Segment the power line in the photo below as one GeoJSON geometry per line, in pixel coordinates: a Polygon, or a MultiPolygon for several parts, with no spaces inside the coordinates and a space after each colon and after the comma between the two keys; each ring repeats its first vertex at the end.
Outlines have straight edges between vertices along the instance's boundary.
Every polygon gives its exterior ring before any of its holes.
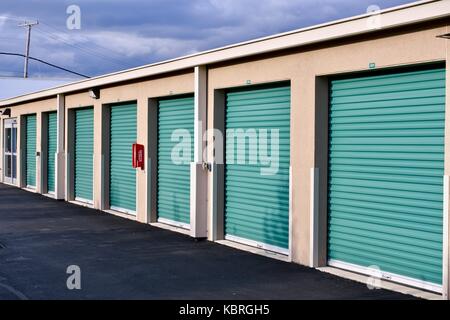
{"type": "MultiPolygon", "coordinates": [[[[44,64],[61,70],[67,72],[86,78],[90,78],[90,77],[85,75],[56,65],[45,61],[40,59],[29,56],[28,58],[31,60],[33,60],[44,64]]],[[[0,55],[16,56],[21,57],[27,57],[23,54],[6,52],[0,52],[0,55]]]]}
{"type": "MultiPolygon", "coordinates": [[[[52,31],[47,30],[40,28],[35,29],[43,36],[53,40],[61,42],[71,47],[78,49],[78,50],[95,57],[104,61],[107,60],[116,66],[122,69],[127,68],[134,67],[134,64],[124,63],[123,58],[121,54],[110,49],[102,46],[94,42],[87,37],[81,34],[77,34],[89,42],[89,47],[83,45],[79,43],[76,44],[67,39],[73,36],[73,34],[62,28],[56,27],[47,23],[40,21],[41,28],[43,25],[45,29],[46,28],[54,30],[52,31]],[[111,54],[115,56],[116,58],[112,57],[111,54]]],[[[6,19],[14,21],[22,21],[25,19],[22,17],[10,16],[1,16],[0,14],[0,19],[6,19]]],[[[142,61],[142,63],[147,63],[146,61],[142,61]]]]}
{"type": "Polygon", "coordinates": [[[48,38],[61,42],[76,49],[80,50],[87,54],[94,56],[97,58],[104,60],[104,59],[108,60],[112,63],[116,64],[118,66],[123,67],[122,63],[116,61],[109,57],[94,51],[90,49],[85,48],[78,45],[70,42],[66,40],[62,37],[48,32],[41,29],[37,31],[48,38]]]}
{"type": "MultiPolygon", "coordinates": [[[[116,60],[116,59],[108,56],[112,54],[116,56],[117,58],[121,59],[122,55],[121,54],[110,49],[102,46],[94,42],[92,42],[88,45],[90,45],[89,49],[98,53],[102,54],[107,53],[108,57],[117,61],[121,64],[123,64],[124,63],[120,60],[116,60]],[[99,48],[97,50],[91,47],[92,46],[99,48]]],[[[51,29],[52,29],[58,33],[63,34],[66,36],[70,37],[71,35],[70,33],[63,29],[56,27],[44,22],[42,22],[42,26],[43,25],[51,29]]],[[[89,40],[89,39],[81,34],[78,34],[85,39],[89,40]]],[[[58,35],[58,36],[62,38],[62,37],[58,35]]]]}
{"type": "MultiPolygon", "coordinates": [[[[47,23],[40,21],[40,24],[50,29],[53,29],[57,33],[44,30],[41,28],[36,28],[35,30],[45,37],[58,41],[84,52],[86,54],[88,54],[102,60],[103,61],[108,60],[109,62],[122,69],[127,67],[126,66],[120,58],[122,58],[120,54],[90,41],[89,45],[99,48],[97,49],[90,47],[83,46],[70,42],[59,34],[65,35],[69,37],[71,36],[68,32],[59,28],[53,26],[47,23]],[[115,55],[118,59],[114,58],[110,56],[111,53],[115,55]],[[107,54],[104,53],[107,52],[107,54]]],[[[0,15],[0,19],[3,19],[15,21],[22,21],[25,19],[21,17],[11,16],[4,16],[0,15]]],[[[89,39],[85,37],[83,39],[89,39]]]]}
{"type": "Polygon", "coordinates": [[[100,54],[88,49],[79,46],[75,44],[71,43],[67,41],[61,37],[45,31],[40,29],[36,29],[37,32],[48,38],[64,43],[64,44],[74,48],[82,51],[85,53],[95,57],[102,60],[107,60],[112,63],[121,68],[123,68],[123,64],[120,63],[115,61],[109,57],[100,54]]]}

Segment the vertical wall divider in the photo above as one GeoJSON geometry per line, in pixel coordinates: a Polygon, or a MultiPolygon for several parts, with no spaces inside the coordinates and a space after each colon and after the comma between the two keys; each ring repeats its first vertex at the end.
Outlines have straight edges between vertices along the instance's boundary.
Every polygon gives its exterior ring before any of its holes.
{"type": "MultiPolygon", "coordinates": [[[[446,70],[445,115],[445,126],[444,169],[444,177],[443,222],[443,272],[442,295],[444,300],[450,300],[450,254],[449,250],[450,236],[450,225],[449,221],[450,207],[449,199],[450,177],[449,179],[450,171],[450,41],[446,39],[446,70]]],[[[447,26],[447,33],[450,33],[450,26],[447,26]]]]}
{"type": "Polygon", "coordinates": [[[19,188],[27,188],[26,179],[26,160],[24,157],[26,148],[24,146],[26,142],[25,138],[26,122],[26,115],[22,115],[18,117],[18,125],[17,134],[18,132],[17,146],[18,150],[17,155],[17,160],[18,168],[17,172],[18,184],[19,188]]]}
{"type": "Polygon", "coordinates": [[[310,198],[310,267],[318,267],[318,256],[319,234],[319,168],[311,168],[310,173],[310,191],[311,189],[310,198]]]}
{"type": "Polygon", "coordinates": [[[109,176],[110,165],[109,163],[110,159],[109,155],[110,151],[110,105],[101,105],[101,119],[102,123],[101,132],[101,166],[100,170],[101,174],[100,183],[101,187],[100,206],[99,210],[106,210],[110,209],[109,204],[109,185],[110,181],[109,176]]]}
{"type": "Polygon", "coordinates": [[[55,167],[55,198],[59,200],[65,199],[65,186],[65,146],[65,96],[62,94],[58,94],[57,97],[57,145],[55,167]]]}
{"type": "Polygon", "coordinates": [[[312,247],[314,251],[310,253],[310,257],[314,255],[314,267],[323,267],[327,265],[328,237],[328,161],[329,143],[328,139],[329,117],[329,77],[321,76],[315,78],[315,126],[314,133],[315,137],[314,158],[315,167],[318,171],[318,175],[315,180],[314,190],[311,186],[311,193],[318,193],[315,202],[315,206],[314,214],[310,213],[310,218],[316,217],[315,228],[311,231],[317,234],[310,236],[310,241],[316,242],[312,246],[310,243],[310,251],[312,247]]]}
{"type": "Polygon", "coordinates": [[[289,232],[288,230],[289,236],[289,242],[288,246],[289,252],[288,257],[289,261],[292,261],[293,253],[293,177],[292,166],[293,165],[289,166],[289,232]]]}
{"type": "Polygon", "coordinates": [[[37,145],[40,145],[40,148],[37,148],[39,155],[39,166],[38,166],[40,173],[40,178],[39,182],[40,188],[40,194],[48,194],[48,185],[47,180],[48,172],[47,168],[48,156],[47,152],[48,146],[48,114],[45,112],[40,112],[40,119],[41,120],[37,119],[38,126],[40,127],[40,134],[37,135],[40,140],[37,145]]]}
{"type": "Polygon", "coordinates": [[[147,124],[148,131],[147,162],[146,167],[147,181],[147,223],[156,223],[158,218],[157,207],[157,187],[158,165],[158,99],[150,98],[148,101],[148,126],[147,124]]]}
{"type": "Polygon", "coordinates": [[[443,194],[443,283],[442,294],[444,299],[447,300],[449,299],[449,271],[448,273],[449,267],[449,245],[448,241],[449,237],[448,230],[449,232],[449,215],[448,217],[449,209],[449,187],[450,181],[448,175],[444,175],[443,180],[443,189],[444,187],[443,194]]]}
{"type": "Polygon", "coordinates": [[[203,152],[206,148],[206,143],[203,138],[206,131],[207,121],[207,70],[206,66],[196,66],[195,71],[194,115],[194,161],[191,165],[191,179],[190,202],[190,212],[191,236],[195,238],[207,238],[207,195],[208,173],[204,165],[203,152]]]}
{"type": "Polygon", "coordinates": [[[214,112],[213,113],[213,131],[208,131],[208,139],[209,143],[208,148],[208,156],[212,158],[208,161],[211,163],[210,182],[209,186],[211,203],[210,208],[211,216],[209,220],[209,227],[212,231],[209,235],[210,241],[224,240],[225,236],[224,204],[225,188],[224,168],[225,158],[225,142],[223,137],[225,136],[225,106],[226,102],[225,95],[225,90],[214,90],[213,99],[214,112]]]}
{"type": "Polygon", "coordinates": [[[212,241],[218,241],[218,224],[217,195],[217,164],[213,162],[210,174],[209,189],[210,208],[209,208],[211,215],[209,238],[212,241]]]}
{"type": "Polygon", "coordinates": [[[67,109],[67,117],[66,121],[67,125],[65,129],[67,133],[66,139],[67,143],[65,150],[66,153],[65,158],[66,168],[65,166],[66,176],[66,185],[65,194],[66,201],[71,201],[75,200],[74,187],[74,173],[75,139],[75,113],[74,109],[67,109]]]}

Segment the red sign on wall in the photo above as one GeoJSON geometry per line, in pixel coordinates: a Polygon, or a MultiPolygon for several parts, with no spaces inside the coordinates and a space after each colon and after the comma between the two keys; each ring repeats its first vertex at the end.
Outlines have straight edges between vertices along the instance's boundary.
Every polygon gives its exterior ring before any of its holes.
{"type": "Polygon", "coordinates": [[[135,142],[132,147],[132,164],[133,168],[137,168],[144,169],[144,146],[140,144],[136,144],[135,142]]]}

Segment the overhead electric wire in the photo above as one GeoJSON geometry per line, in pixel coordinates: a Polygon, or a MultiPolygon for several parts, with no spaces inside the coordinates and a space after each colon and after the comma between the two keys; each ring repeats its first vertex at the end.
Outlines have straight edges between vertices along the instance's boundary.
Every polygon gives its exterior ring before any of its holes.
{"type": "MultiPolygon", "coordinates": [[[[53,30],[59,34],[63,34],[70,37],[72,34],[71,35],[69,31],[54,26],[44,22],[41,23],[41,24],[53,30]]],[[[117,57],[121,57],[121,55],[119,53],[115,52],[108,48],[101,46],[100,45],[96,43],[92,43],[92,45],[104,51],[108,52],[108,54],[111,53],[117,55],[117,57]]],[[[78,34],[78,35],[84,37],[86,40],[87,38],[82,34],[78,34]]]]}
{"type": "MultiPolygon", "coordinates": [[[[89,46],[91,47],[84,46],[78,43],[76,44],[61,35],[65,35],[69,37],[73,36],[66,31],[58,28],[42,21],[39,21],[40,25],[54,30],[56,32],[51,32],[47,30],[40,28],[32,29],[48,39],[53,39],[51,40],[57,41],[83,52],[84,53],[95,57],[104,61],[106,60],[113,64],[121,69],[126,69],[127,67],[121,60],[111,57],[111,53],[117,56],[115,57],[121,58],[120,54],[90,41],[89,46]],[[92,48],[96,47],[100,49],[92,48]],[[103,52],[99,51],[102,50],[103,52]]],[[[26,17],[6,16],[1,16],[0,14],[0,19],[12,20],[18,22],[31,19],[26,17]]],[[[90,40],[85,37],[88,41],[90,40]]]]}
{"type": "MultiPolygon", "coordinates": [[[[121,54],[110,49],[102,46],[94,42],[90,42],[88,47],[82,46],[81,44],[77,43],[76,45],[97,53],[119,63],[119,64],[123,65],[122,56],[121,54]],[[112,54],[116,56],[115,58],[110,56],[112,54]],[[97,47],[98,49],[93,48],[93,47],[97,47]]],[[[59,34],[52,33],[53,34],[65,40],[60,34],[62,34],[68,37],[73,36],[66,30],[64,30],[60,28],[56,27],[44,22],[41,22],[41,26],[42,25],[51,29],[58,33],[59,34]]],[[[82,34],[77,34],[80,36],[89,41],[91,40],[82,34]]],[[[76,44],[71,44],[74,45],[76,44]]]]}
{"type": "MultiPolygon", "coordinates": [[[[66,68],[62,67],[56,65],[45,61],[40,59],[29,56],[28,58],[31,60],[33,60],[44,64],[66,72],[70,73],[86,78],[90,78],[89,76],[70,70],[66,68]]],[[[7,52],[0,52],[0,55],[16,56],[25,58],[26,56],[23,54],[7,52]]]]}
{"type": "Polygon", "coordinates": [[[34,29],[36,31],[48,39],[52,39],[52,40],[60,42],[71,47],[84,52],[86,54],[88,54],[102,60],[103,61],[107,60],[117,66],[117,67],[124,68],[123,64],[117,61],[116,61],[109,57],[99,53],[97,53],[91,50],[70,42],[66,40],[60,36],[48,32],[38,28],[34,29]]]}

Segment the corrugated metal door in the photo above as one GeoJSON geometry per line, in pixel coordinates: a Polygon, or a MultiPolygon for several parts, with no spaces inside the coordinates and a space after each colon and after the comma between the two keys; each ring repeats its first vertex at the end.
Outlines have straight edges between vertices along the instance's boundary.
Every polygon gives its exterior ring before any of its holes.
{"type": "Polygon", "coordinates": [[[25,167],[26,187],[36,187],[36,115],[27,115],[25,121],[26,125],[25,136],[25,167]]]}
{"type": "Polygon", "coordinates": [[[57,112],[48,113],[48,129],[47,152],[47,192],[55,192],[55,159],[57,148],[57,112]]]}
{"type": "Polygon", "coordinates": [[[75,171],[74,188],[76,200],[87,201],[92,201],[93,197],[93,143],[94,131],[93,108],[84,108],[75,110],[75,158],[75,171]]]}
{"type": "Polygon", "coordinates": [[[136,104],[123,104],[111,106],[110,121],[110,192],[109,196],[110,200],[110,208],[118,210],[124,210],[130,213],[134,213],[136,209],[136,171],[132,166],[132,144],[136,143],[137,135],[137,108],[136,104]]]}
{"type": "Polygon", "coordinates": [[[225,180],[225,231],[227,239],[240,241],[286,253],[289,245],[289,178],[290,156],[290,86],[272,88],[239,90],[228,93],[226,99],[226,157],[225,180]],[[238,143],[239,130],[248,135],[244,143],[238,143]],[[265,160],[265,156],[272,156],[271,164],[265,160]],[[266,132],[268,141],[264,141],[264,132],[266,132]],[[275,155],[278,143],[279,156],[275,155]]]}
{"type": "Polygon", "coordinates": [[[164,99],[159,101],[158,116],[158,216],[161,221],[176,222],[188,225],[190,222],[190,164],[193,160],[194,152],[194,97],[182,97],[184,98],[164,99]],[[177,139],[171,140],[177,136],[177,131],[181,135],[179,139],[185,139],[182,141],[177,139]],[[178,158],[172,158],[172,152],[178,158]],[[180,148],[178,153],[176,148],[180,148]],[[182,153],[186,150],[187,154],[182,153]]]}
{"type": "Polygon", "coordinates": [[[363,267],[377,266],[384,272],[435,284],[442,284],[443,198],[445,101],[445,69],[438,69],[331,81],[329,164],[329,258],[331,263],[342,262],[363,267]]]}

